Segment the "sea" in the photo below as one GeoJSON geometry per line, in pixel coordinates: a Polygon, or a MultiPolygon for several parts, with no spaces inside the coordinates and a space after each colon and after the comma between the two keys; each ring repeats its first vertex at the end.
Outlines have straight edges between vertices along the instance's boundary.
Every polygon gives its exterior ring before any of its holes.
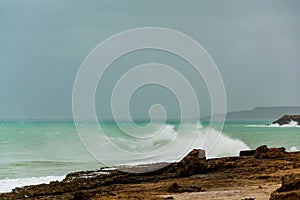
{"type": "MultiPolygon", "coordinates": [[[[190,150],[194,148],[202,148],[209,145],[203,143],[206,137],[213,135],[214,141],[205,140],[213,144],[207,154],[208,158],[228,156],[237,156],[240,150],[254,149],[261,145],[267,145],[270,147],[285,147],[287,151],[300,151],[300,129],[299,125],[292,123],[284,126],[272,125],[267,125],[270,121],[258,121],[226,122],[221,130],[215,129],[205,122],[201,123],[196,132],[191,136],[189,129],[189,124],[186,125],[183,133],[180,128],[180,123],[175,121],[155,125],[159,128],[159,134],[153,134],[148,138],[136,141],[131,141],[132,135],[130,137],[121,130],[116,123],[110,122],[103,122],[101,126],[105,128],[105,134],[107,139],[99,141],[101,146],[113,147],[97,152],[104,158],[111,158],[112,162],[107,162],[96,157],[87,146],[86,142],[81,139],[86,134],[93,140],[93,130],[94,124],[83,123],[86,133],[79,134],[73,121],[54,122],[36,121],[2,121],[0,124],[0,193],[9,192],[14,188],[43,183],[49,183],[50,181],[61,180],[69,173],[77,171],[98,169],[102,167],[111,167],[108,165],[137,164],[178,161],[190,150]],[[113,149],[118,149],[118,151],[131,152],[133,156],[125,156],[122,154],[113,154],[113,149]],[[149,152],[159,149],[156,153],[149,156],[149,152]],[[192,144],[185,142],[193,136],[192,144]],[[172,152],[178,152],[177,157],[171,156],[172,152]],[[144,156],[135,156],[140,152],[144,152],[144,156]],[[172,144],[169,149],[164,149],[168,144],[172,144]]],[[[136,124],[125,123],[127,128],[134,131],[136,124]]],[[[139,122],[140,127],[147,128],[147,122],[139,122]]],[[[147,132],[151,133],[154,130],[152,125],[147,132]]]]}

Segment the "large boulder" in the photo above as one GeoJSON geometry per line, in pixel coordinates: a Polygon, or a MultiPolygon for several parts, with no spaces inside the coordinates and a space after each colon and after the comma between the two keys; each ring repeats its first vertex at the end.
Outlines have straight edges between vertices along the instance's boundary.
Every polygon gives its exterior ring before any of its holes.
{"type": "Polygon", "coordinates": [[[199,173],[206,171],[207,165],[206,167],[205,156],[205,151],[203,150],[198,149],[194,149],[185,157],[180,161],[176,167],[176,175],[180,177],[184,177],[199,173]]]}

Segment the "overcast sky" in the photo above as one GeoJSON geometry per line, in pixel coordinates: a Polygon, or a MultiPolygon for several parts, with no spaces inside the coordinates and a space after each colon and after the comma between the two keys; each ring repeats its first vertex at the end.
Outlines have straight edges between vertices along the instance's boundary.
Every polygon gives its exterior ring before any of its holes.
{"type": "MultiPolygon", "coordinates": [[[[222,75],[226,89],[228,111],[251,109],[257,106],[300,105],[300,11],[300,1],[294,0],[277,1],[273,0],[229,1],[177,1],[169,0],[141,1],[137,0],[127,1],[62,1],[58,0],[48,1],[33,0],[29,1],[0,0],[0,119],[72,119],[72,89],[76,74],[82,61],[97,44],[112,35],[128,29],[149,26],[170,28],[186,34],[198,41],[208,52],[214,60],[222,75]]],[[[132,65],[150,62],[158,62],[176,65],[195,85],[196,91],[201,103],[201,116],[209,114],[210,108],[209,97],[204,83],[195,81],[189,69],[178,59],[167,54],[158,52],[144,51],[127,57],[115,64],[117,68],[124,65],[127,70],[132,65]]],[[[165,104],[170,118],[176,118],[178,114],[178,102],[171,98],[172,94],[161,88],[148,86],[134,95],[131,107],[133,116],[140,118],[147,116],[147,109],[151,104],[161,102],[165,104]]],[[[97,106],[98,111],[103,118],[110,118],[109,104],[108,100],[113,86],[119,75],[107,74],[105,85],[99,86],[97,106]]]]}

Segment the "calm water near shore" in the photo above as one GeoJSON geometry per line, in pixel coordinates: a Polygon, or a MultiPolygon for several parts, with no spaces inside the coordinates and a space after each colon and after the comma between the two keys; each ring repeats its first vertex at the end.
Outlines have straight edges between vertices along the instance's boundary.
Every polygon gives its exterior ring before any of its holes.
{"type": "MultiPolygon", "coordinates": [[[[18,186],[48,182],[52,180],[59,180],[63,178],[65,174],[75,171],[99,168],[105,166],[93,158],[84,147],[81,142],[77,133],[73,122],[0,122],[0,192],[10,191],[14,187],[18,186]]],[[[271,147],[284,147],[289,151],[296,151],[300,150],[300,127],[272,127],[266,126],[267,122],[229,122],[225,124],[222,133],[220,133],[219,141],[216,145],[213,151],[209,156],[214,157],[237,155],[240,150],[245,149],[253,149],[261,145],[265,144],[271,147]]],[[[155,148],[164,145],[169,142],[168,137],[176,134],[177,123],[170,123],[161,130],[163,138],[153,141],[148,141],[144,144],[129,143],[114,123],[108,123],[103,125],[111,132],[112,137],[126,148],[131,149],[136,149],[154,146],[155,148]]],[[[150,162],[146,159],[144,160],[131,158],[132,163],[137,163],[150,162]]],[[[201,141],[197,141],[189,148],[200,148],[201,141]]],[[[207,125],[204,123],[202,129],[198,131],[201,135],[201,130],[205,129],[207,125]]],[[[151,162],[156,162],[155,158],[152,158],[151,162]]],[[[211,130],[214,134],[218,131],[211,130]]],[[[120,164],[123,158],[113,158],[120,159],[120,164]]],[[[163,161],[160,157],[157,161],[163,161]]],[[[166,157],[166,161],[173,161],[167,159],[166,157]]]]}

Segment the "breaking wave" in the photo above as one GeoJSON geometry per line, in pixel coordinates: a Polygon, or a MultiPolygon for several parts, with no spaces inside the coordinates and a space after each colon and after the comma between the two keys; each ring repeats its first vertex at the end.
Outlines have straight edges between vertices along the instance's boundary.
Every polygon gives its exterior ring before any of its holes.
{"type": "Polygon", "coordinates": [[[292,152],[300,151],[300,149],[298,147],[294,146],[290,148],[289,151],[292,152]]]}
{"type": "Polygon", "coordinates": [[[246,125],[246,127],[255,127],[262,128],[267,127],[265,128],[270,127],[276,127],[283,128],[287,127],[289,128],[293,127],[291,128],[298,127],[299,129],[300,125],[299,126],[298,122],[292,120],[289,124],[278,125],[280,124],[277,123],[273,124],[256,124],[246,125]]]}
{"type": "Polygon", "coordinates": [[[280,125],[278,123],[267,125],[270,127],[300,127],[300,124],[299,126],[298,122],[292,120],[288,123],[290,124],[286,124],[280,125]]]}
{"type": "Polygon", "coordinates": [[[0,193],[9,192],[13,189],[17,187],[21,187],[29,185],[35,185],[45,183],[49,183],[52,181],[60,181],[64,179],[66,177],[64,176],[48,176],[44,177],[37,177],[25,178],[7,179],[1,179],[0,182],[0,193]]]}
{"type": "Polygon", "coordinates": [[[175,162],[181,160],[185,154],[178,158],[178,149],[182,149],[182,153],[186,152],[187,153],[193,149],[204,149],[206,152],[206,157],[211,158],[227,156],[237,156],[241,150],[246,150],[250,149],[243,141],[229,137],[221,132],[216,130],[212,128],[204,128],[200,127],[197,131],[196,136],[191,145],[187,147],[183,145],[191,140],[191,134],[193,126],[191,124],[191,130],[186,133],[180,134],[177,132],[175,126],[170,124],[166,124],[160,131],[159,137],[151,138],[142,142],[139,142],[127,140],[121,137],[117,137],[113,139],[113,142],[123,149],[127,149],[131,151],[140,152],[146,151],[147,153],[142,157],[138,157],[138,154],[134,157],[126,159],[125,164],[146,164],[158,162],[175,162]],[[146,150],[155,148],[159,149],[169,144],[173,144],[168,148],[163,149],[159,154],[152,154],[146,150]],[[216,137],[219,140],[215,140],[216,137]]]}

